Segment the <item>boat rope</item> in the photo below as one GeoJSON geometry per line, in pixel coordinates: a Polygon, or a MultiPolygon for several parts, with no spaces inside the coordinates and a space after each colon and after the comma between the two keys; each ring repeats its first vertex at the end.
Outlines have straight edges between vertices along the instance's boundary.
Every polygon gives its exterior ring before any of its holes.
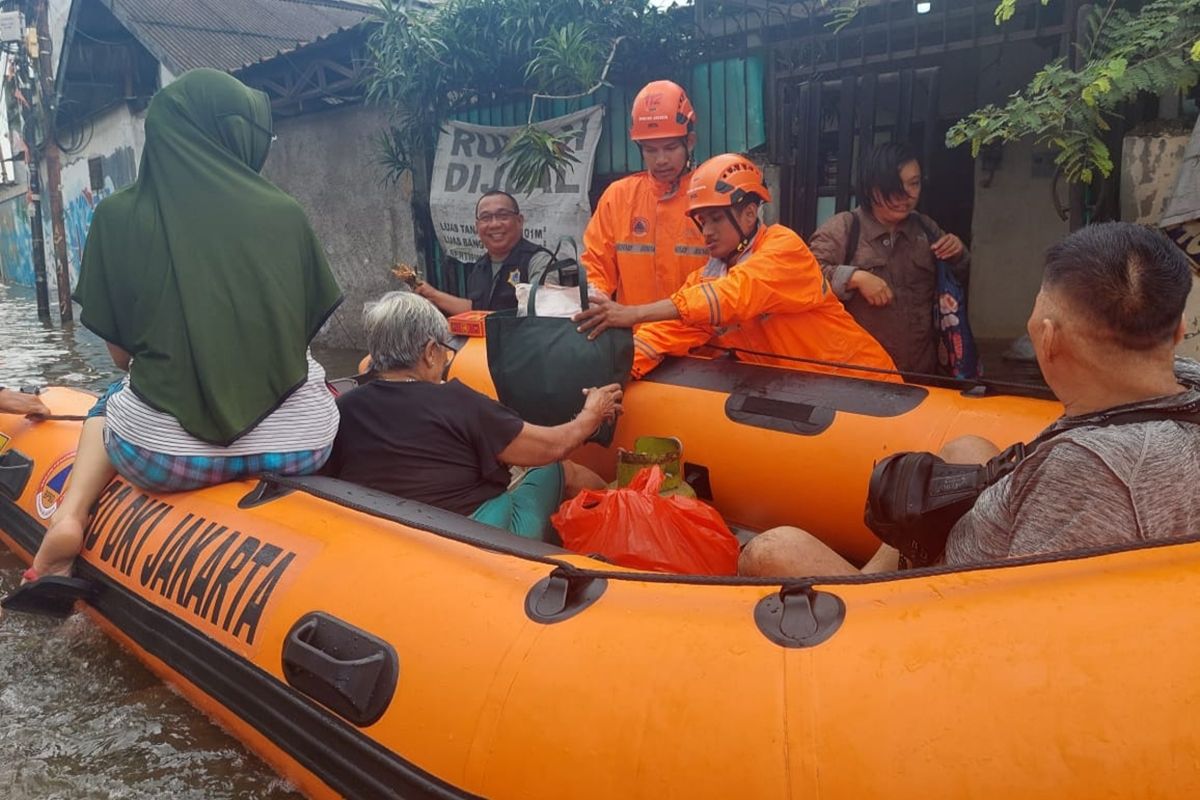
{"type": "Polygon", "coordinates": [[[1055,399],[1049,388],[1042,384],[1025,383],[993,380],[984,378],[964,379],[935,374],[874,367],[842,362],[794,356],[734,347],[723,347],[719,349],[732,355],[740,353],[755,356],[875,374],[900,376],[907,382],[931,385],[944,388],[956,388],[967,390],[978,387],[1025,396],[1031,396],[1049,399],[1055,399]]]}
{"type": "MultiPolygon", "coordinates": [[[[259,480],[278,486],[300,492],[376,518],[401,524],[494,552],[557,567],[571,568],[571,564],[552,557],[539,555],[517,547],[475,536],[424,520],[417,521],[398,518],[366,503],[359,503],[312,484],[304,477],[285,476],[272,473],[266,473],[256,476],[259,480]]],[[[425,508],[431,508],[423,504],[393,496],[398,501],[425,508]]],[[[489,527],[464,517],[464,521],[478,526],[489,527]]],[[[366,487],[354,486],[359,490],[366,487]]]]}
{"type": "Polygon", "coordinates": [[[1200,534],[1135,542],[1123,542],[1111,545],[1001,559],[962,565],[938,565],[885,572],[865,574],[757,578],[753,577],[728,576],[680,575],[657,573],[608,571],[577,567],[568,563],[563,571],[581,578],[601,578],[624,581],[689,585],[760,586],[812,587],[818,585],[866,585],[904,579],[959,573],[1008,569],[1033,565],[1066,562],[1139,550],[1148,550],[1179,545],[1200,543],[1200,534]]]}
{"type": "MultiPolygon", "coordinates": [[[[582,567],[557,557],[540,555],[422,521],[402,523],[411,527],[494,552],[554,567],[554,573],[570,578],[608,580],[671,585],[784,587],[790,589],[801,589],[821,585],[864,585],[947,574],[1005,569],[1078,560],[1133,551],[1200,543],[1200,534],[1131,542],[1039,554],[960,565],[936,565],[881,573],[819,576],[773,577],[712,576],[597,569],[582,567]]],[[[268,474],[260,476],[262,480],[385,520],[397,521],[392,517],[367,505],[353,502],[309,484],[304,479],[268,474]]]]}

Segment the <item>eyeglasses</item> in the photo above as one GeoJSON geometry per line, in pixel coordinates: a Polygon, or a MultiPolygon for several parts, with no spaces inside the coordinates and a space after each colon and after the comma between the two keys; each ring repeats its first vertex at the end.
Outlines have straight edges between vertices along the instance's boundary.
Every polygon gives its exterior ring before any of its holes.
{"type": "Polygon", "coordinates": [[[258,124],[251,120],[247,120],[251,126],[264,133],[269,137],[269,141],[273,143],[278,140],[278,135],[274,133],[274,131],[258,124]]]}
{"type": "Polygon", "coordinates": [[[511,210],[502,210],[495,212],[485,212],[476,216],[476,220],[481,223],[488,224],[494,220],[503,223],[508,222],[519,216],[519,213],[511,210]]]}
{"type": "Polygon", "coordinates": [[[431,339],[430,341],[448,350],[450,353],[455,354],[458,352],[459,348],[450,342],[437,339],[431,339]]]}
{"type": "Polygon", "coordinates": [[[222,117],[234,116],[238,117],[259,131],[267,135],[272,143],[278,140],[278,136],[274,133],[273,129],[267,128],[257,123],[253,120],[243,114],[236,112],[232,112],[220,115],[222,117]]]}

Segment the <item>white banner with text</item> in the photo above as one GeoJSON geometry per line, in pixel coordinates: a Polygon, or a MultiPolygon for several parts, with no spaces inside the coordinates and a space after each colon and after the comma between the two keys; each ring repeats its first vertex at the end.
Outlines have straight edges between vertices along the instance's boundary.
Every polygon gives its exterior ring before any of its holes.
{"type": "MultiPolygon", "coordinates": [[[[603,106],[597,106],[535,124],[540,128],[558,135],[568,134],[566,146],[578,162],[568,164],[562,177],[553,174],[538,188],[527,194],[513,191],[503,152],[510,138],[520,127],[492,127],[456,121],[446,121],[438,140],[433,168],[431,194],[431,215],[439,242],[446,253],[460,261],[473,262],[485,252],[474,231],[474,206],[482,194],[497,189],[509,192],[516,197],[525,220],[524,236],[531,241],[554,251],[565,237],[581,248],[582,234],[590,218],[588,195],[593,173],[594,158],[602,130],[603,106]]],[[[574,248],[564,243],[561,255],[574,257],[574,248]]]]}

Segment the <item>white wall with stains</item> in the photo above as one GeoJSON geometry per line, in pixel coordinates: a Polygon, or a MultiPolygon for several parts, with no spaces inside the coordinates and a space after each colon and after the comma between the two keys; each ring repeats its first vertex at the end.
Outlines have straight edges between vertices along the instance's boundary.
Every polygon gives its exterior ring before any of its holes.
{"type": "MultiPolygon", "coordinates": [[[[1181,134],[1160,136],[1127,136],[1123,141],[1121,168],[1121,216],[1123,220],[1157,225],[1173,193],[1189,137],[1181,134]]],[[[1189,326],[1187,337],[1176,350],[1180,355],[1200,359],[1200,286],[1200,280],[1193,274],[1193,288],[1184,312],[1189,326]]]]}
{"type": "Polygon", "coordinates": [[[1051,179],[1044,176],[1043,165],[1035,162],[1044,152],[1030,140],[1004,145],[1000,167],[988,178],[980,161],[976,161],[973,225],[970,315],[973,332],[980,338],[1009,339],[1023,335],[1028,317],[1041,282],[1043,264],[1042,257],[1045,249],[1068,233],[1068,225],[1056,213],[1050,194],[1051,179]]]}
{"type": "Polygon", "coordinates": [[[396,262],[418,263],[414,234],[411,181],[408,173],[397,185],[383,181],[376,140],[387,124],[386,116],[378,108],[356,105],[274,121],[278,140],[273,144],[262,174],[298,200],[304,208],[346,298],[316,339],[328,346],[365,347],[362,318],[364,304],[401,285],[389,272],[396,262]]]}
{"type": "Polygon", "coordinates": [[[86,123],[75,135],[81,143],[76,150],[61,155],[64,222],[68,259],[73,283],[77,279],[86,236],[96,204],[104,198],[135,180],[144,140],[144,113],[132,114],[126,105],[121,105],[86,123]],[[91,173],[94,162],[97,172],[96,176],[91,173]]]}

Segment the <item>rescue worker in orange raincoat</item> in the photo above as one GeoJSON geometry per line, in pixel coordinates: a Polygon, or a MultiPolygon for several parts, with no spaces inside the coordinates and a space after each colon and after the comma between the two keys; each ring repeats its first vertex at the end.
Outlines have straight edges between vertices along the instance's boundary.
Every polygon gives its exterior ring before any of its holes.
{"type": "Polygon", "coordinates": [[[832,291],[812,253],[796,233],[781,225],[763,226],[758,219],[759,206],[771,199],[758,167],[742,155],[724,154],[708,160],[693,173],[688,191],[689,215],[702,233],[711,257],[707,265],[689,275],[683,287],[664,300],[634,306],[601,299],[573,318],[590,337],[609,327],[638,327],[635,333],[634,377],[643,377],[668,355],[686,355],[691,349],[707,344],[730,349],[742,361],[898,382],[893,362],[881,345],[852,318],[832,291]],[[867,370],[794,361],[788,357],[858,366],[867,370]]]}
{"type": "Polygon", "coordinates": [[[590,286],[623,304],[639,305],[666,298],[683,284],[688,275],[707,261],[708,253],[701,236],[687,219],[686,188],[696,136],[693,129],[697,116],[684,90],[672,81],[661,80],[648,83],[635,97],[629,138],[639,145],[646,170],[612,183],[602,195],[583,236],[584,250],[581,259],[590,286]]]}

